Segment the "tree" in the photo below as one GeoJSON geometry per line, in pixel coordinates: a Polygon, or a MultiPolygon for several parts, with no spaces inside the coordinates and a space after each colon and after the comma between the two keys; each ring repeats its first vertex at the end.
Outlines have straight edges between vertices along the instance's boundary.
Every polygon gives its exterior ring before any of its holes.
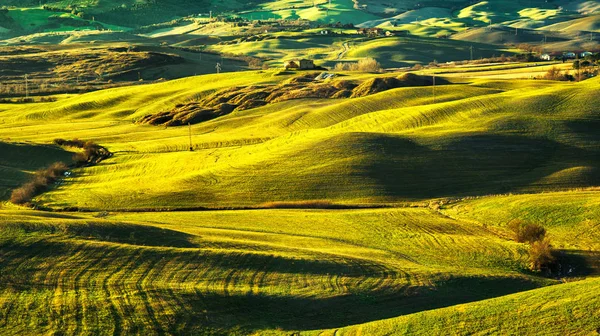
{"type": "Polygon", "coordinates": [[[542,240],[544,239],[546,232],[544,227],[536,223],[530,223],[520,220],[516,219],[509,222],[508,226],[514,233],[514,237],[516,241],[522,243],[524,242],[531,243],[542,240]]]}
{"type": "Polygon", "coordinates": [[[550,242],[548,238],[543,239],[538,241],[533,242],[530,247],[529,252],[530,264],[530,268],[534,271],[540,271],[544,268],[549,267],[555,260],[550,242]]]}

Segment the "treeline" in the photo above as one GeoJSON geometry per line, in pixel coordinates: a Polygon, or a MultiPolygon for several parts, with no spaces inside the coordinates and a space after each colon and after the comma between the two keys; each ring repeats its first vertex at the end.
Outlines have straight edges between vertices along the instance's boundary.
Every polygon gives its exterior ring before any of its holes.
{"type": "Polygon", "coordinates": [[[72,159],[73,163],[69,166],[63,162],[57,162],[44,169],[36,171],[31,179],[20,187],[12,191],[10,201],[14,204],[21,205],[25,205],[30,203],[34,197],[48,190],[51,185],[56,183],[67,174],[70,168],[87,166],[99,163],[103,160],[112,156],[112,153],[105,148],[91,141],[85,141],[77,139],[72,140],[56,139],[54,143],[60,146],[71,147],[83,149],[82,152],[74,154],[72,159]]]}

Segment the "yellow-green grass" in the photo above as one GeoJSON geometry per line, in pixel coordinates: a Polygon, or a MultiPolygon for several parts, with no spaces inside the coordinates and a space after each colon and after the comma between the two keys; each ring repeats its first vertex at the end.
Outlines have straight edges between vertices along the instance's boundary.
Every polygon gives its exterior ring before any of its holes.
{"type": "Polygon", "coordinates": [[[541,29],[550,31],[557,30],[564,32],[570,33],[589,32],[600,32],[600,15],[594,15],[575,19],[552,24],[541,28],[541,29]]]}
{"type": "Polygon", "coordinates": [[[370,40],[360,43],[354,44],[346,54],[344,58],[349,60],[367,57],[372,57],[376,59],[385,67],[399,67],[411,65],[417,63],[427,64],[434,61],[443,62],[462,60],[470,58],[470,47],[473,46],[473,55],[474,59],[485,58],[495,56],[499,56],[502,54],[511,55],[512,51],[485,44],[478,43],[472,44],[452,40],[429,38],[393,37],[370,40]]]}
{"type": "Polygon", "coordinates": [[[354,8],[354,2],[350,0],[341,0],[328,3],[320,0],[315,7],[311,1],[307,7],[306,4],[299,4],[297,9],[290,4],[278,2],[264,6],[265,10],[251,12],[238,15],[251,20],[276,19],[286,19],[290,20],[301,19],[320,22],[334,23],[339,22],[356,24],[380,18],[365,11],[354,8]]]}
{"type": "Polygon", "coordinates": [[[554,4],[550,4],[541,0],[534,3],[523,4],[519,2],[509,1],[482,1],[459,10],[456,14],[459,19],[470,20],[471,23],[477,25],[495,23],[506,22],[523,18],[530,20],[539,21],[557,16],[561,13],[554,4]]]}
{"type": "MultiPolygon", "coordinates": [[[[272,201],[323,201],[353,205],[402,204],[415,199],[422,206],[434,198],[507,192],[546,191],[598,185],[598,78],[580,83],[453,78],[450,84],[433,87],[399,88],[361,98],[294,100],[234,113],[192,127],[194,152],[188,152],[188,127],[163,128],[133,123],[143,115],[160,112],[231,86],[281,83],[298,74],[271,70],[195,77],[164,83],[108,90],[65,98],[53,103],[0,105],[0,137],[2,141],[48,144],[57,137],[90,139],[109,148],[116,155],[94,167],[78,169],[63,184],[35,200],[46,206],[87,208],[96,212],[40,213],[5,204],[0,212],[0,334],[289,334],[296,331],[334,333],[333,328],[347,334],[443,333],[448,326],[463,326],[464,333],[509,333],[520,327],[531,334],[533,302],[544,308],[541,326],[557,320],[554,332],[595,330],[596,315],[580,313],[597,310],[597,279],[556,286],[485,301],[450,307],[558,283],[528,271],[528,246],[513,241],[505,223],[514,217],[543,224],[554,246],[562,250],[565,265],[577,265],[576,276],[597,275],[598,246],[598,192],[591,190],[479,198],[445,205],[438,211],[422,208],[396,208],[341,210],[290,210],[278,209],[184,212],[112,212],[116,209],[153,210],[204,207],[261,207],[272,201]],[[563,296],[570,297],[554,305],[548,300],[563,296]]],[[[19,170],[32,170],[39,159],[35,151],[16,150],[13,156],[0,158],[12,165],[21,162],[20,152],[31,161],[19,170]]],[[[397,74],[346,74],[338,79],[360,80],[397,74]]],[[[458,68],[453,71],[497,70],[500,65],[458,68]]],[[[44,157],[60,156],[44,152],[44,157]]]]}
{"type": "Polygon", "coordinates": [[[574,283],[568,283],[487,300],[479,302],[459,305],[366,324],[325,331],[301,333],[308,335],[421,335],[442,334],[465,335],[481,334],[558,335],[593,335],[597,333],[597,324],[600,319],[600,301],[596,295],[600,290],[600,280],[596,278],[574,283]]]}
{"type": "MultiPolygon", "coordinates": [[[[42,8],[18,8],[14,9],[11,9],[8,14],[21,28],[24,32],[41,32],[43,31],[54,32],[80,30],[85,30],[89,29],[93,30],[98,28],[90,21],[82,19],[76,15],[69,13],[56,12],[40,9],[42,8]],[[68,25],[75,23],[76,21],[76,25],[68,25]],[[58,23],[58,27],[55,25],[58,23]]],[[[102,24],[103,27],[113,30],[126,30],[126,28],[119,26],[102,24]]]]}
{"type": "MultiPolygon", "coordinates": [[[[470,59],[470,46],[473,46],[473,59],[485,58],[504,54],[508,56],[514,54],[516,50],[480,43],[469,43],[461,41],[433,38],[423,38],[401,36],[372,39],[357,38],[350,36],[327,36],[295,37],[276,34],[279,38],[225,45],[215,45],[209,46],[210,50],[238,55],[246,55],[267,58],[269,66],[282,67],[285,60],[303,58],[313,59],[317,65],[331,67],[340,62],[357,61],[362,58],[367,57],[375,58],[383,67],[389,68],[409,66],[418,63],[427,64],[436,60],[442,62],[470,59]],[[345,53],[344,43],[349,49],[345,53]]],[[[439,29],[434,27],[434,32],[428,31],[423,35],[434,35],[440,33],[439,29]]]]}
{"type": "Polygon", "coordinates": [[[587,251],[600,251],[600,191],[590,191],[568,192],[496,196],[460,202],[455,205],[449,205],[442,211],[448,215],[457,218],[474,221],[507,230],[508,222],[517,219],[541,224],[549,230],[555,246],[559,248],[587,251]]]}
{"type": "Polygon", "coordinates": [[[252,82],[280,82],[291,75],[275,76],[273,72],[252,72],[232,75],[207,76],[154,85],[103,91],[49,104],[7,107],[1,117],[9,122],[0,128],[1,137],[47,143],[58,137],[91,139],[110,148],[117,155],[99,166],[79,170],[59,188],[38,198],[41,202],[57,207],[78,207],[86,209],[209,208],[257,206],[265,202],[280,201],[328,200],[350,204],[382,204],[441,197],[565,189],[598,185],[597,136],[594,132],[598,79],[577,84],[541,81],[508,82],[479,79],[469,83],[437,86],[434,104],[432,87],[402,88],[357,99],[309,99],[279,103],[236,113],[192,127],[194,152],[189,152],[188,130],[184,128],[160,128],[132,123],[137,117],[162,111],[221,87],[252,82]]]}
{"type": "Polygon", "coordinates": [[[424,73],[436,73],[451,77],[461,77],[468,76],[472,78],[499,79],[543,79],[550,69],[556,68],[565,73],[575,74],[572,63],[544,62],[538,63],[512,64],[492,66],[472,67],[465,69],[450,68],[452,69],[432,69],[424,73]]]}
{"type": "Polygon", "coordinates": [[[0,265],[2,269],[0,292],[1,332],[10,334],[81,333],[114,334],[210,334],[287,333],[291,331],[336,328],[512,293],[555,283],[523,272],[527,259],[523,245],[509,241],[483,227],[445,218],[427,209],[331,210],[273,210],[214,212],[112,214],[102,218],[76,213],[57,214],[5,209],[1,211],[0,265]]]}

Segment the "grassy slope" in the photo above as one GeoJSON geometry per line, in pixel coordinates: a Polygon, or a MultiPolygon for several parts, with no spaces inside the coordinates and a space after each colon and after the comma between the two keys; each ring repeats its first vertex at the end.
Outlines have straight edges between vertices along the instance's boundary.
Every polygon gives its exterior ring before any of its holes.
{"type": "Polygon", "coordinates": [[[282,38],[251,42],[246,42],[230,45],[213,45],[210,49],[221,52],[261,57],[269,59],[268,65],[281,66],[286,59],[308,57],[315,60],[318,65],[333,67],[336,63],[354,61],[366,57],[375,58],[385,68],[409,66],[418,63],[427,64],[435,60],[442,62],[461,60],[470,58],[470,46],[473,45],[473,56],[475,60],[484,57],[500,56],[501,54],[512,55],[512,51],[505,48],[481,43],[474,44],[451,40],[430,38],[402,37],[392,37],[373,39],[358,38],[354,35],[343,35],[339,36],[316,36],[297,38],[282,38]],[[348,43],[349,50],[339,59],[340,54],[344,49],[343,43],[348,43]]]}
{"type": "MultiPolygon", "coordinates": [[[[579,311],[597,311],[597,280],[547,288],[482,302],[436,310],[443,307],[491,298],[556,283],[527,273],[527,246],[510,241],[504,222],[515,217],[541,221],[557,247],[583,256],[581,275],[593,274],[597,256],[598,192],[584,191],[476,199],[446,206],[439,213],[424,209],[206,211],[200,212],[103,214],[98,218],[82,213],[48,214],[5,207],[0,210],[0,332],[9,334],[78,333],[121,334],[269,334],[336,328],[380,320],[375,323],[339,330],[348,334],[424,333],[458,323],[467,334],[500,325],[500,332],[521,328],[530,332],[532,306],[544,307],[542,324],[559,320],[554,332],[594,330],[595,315],[582,315],[579,311]],[[571,297],[553,305],[546,297],[571,297]],[[476,318],[465,318],[462,310],[471,312],[476,318]],[[510,313],[522,308],[521,316],[510,313]]],[[[209,75],[147,86],[115,89],[61,99],[53,103],[0,106],[0,138],[4,140],[46,143],[57,137],[92,139],[110,148],[116,155],[99,166],[76,170],[75,177],[40,199],[51,204],[107,209],[153,207],[252,205],[271,200],[329,199],[333,201],[367,203],[504,191],[541,190],[597,185],[597,135],[595,131],[598,79],[576,84],[553,82],[454,79],[455,85],[437,86],[435,104],[429,87],[403,88],[352,100],[309,99],[285,102],[240,112],[194,126],[195,153],[187,152],[187,128],[168,129],[132,124],[135,119],[227,86],[279,82],[292,77],[264,71],[238,74],[209,75]]],[[[344,79],[368,78],[375,75],[351,74],[344,79]]],[[[6,162],[19,162],[17,150],[6,162]]],[[[36,162],[19,169],[34,169],[36,162]]]]}
{"type": "Polygon", "coordinates": [[[243,334],[331,328],[381,319],[525,290],[554,283],[522,272],[526,258],[523,247],[482,228],[447,219],[425,209],[335,211],[278,210],[222,212],[121,214],[100,219],[78,214],[47,214],[18,210],[3,210],[0,226],[0,264],[3,270],[0,291],[0,312],[3,317],[0,329],[3,333],[36,334],[52,332],[114,334],[145,333],[206,334],[243,334]]]}
{"type": "Polygon", "coordinates": [[[73,206],[110,209],[197,206],[248,206],[270,201],[327,199],[350,203],[393,202],[459,195],[468,195],[518,191],[538,191],[598,185],[597,136],[594,132],[597,79],[578,84],[522,81],[521,84],[477,79],[471,83],[438,87],[436,104],[432,104],[431,88],[404,88],[363,98],[348,100],[304,100],[302,105],[292,101],[236,113],[195,126],[193,141],[198,150],[189,153],[186,128],[161,129],[154,127],[133,125],[130,121],[145,114],[161,111],[220,87],[247,82],[269,82],[285,79],[270,72],[255,72],[242,75],[208,76],[155,85],[150,91],[145,86],[103,91],[49,104],[9,109],[1,114],[11,126],[1,128],[0,135],[18,140],[48,142],[58,136],[92,138],[117,153],[111,162],[77,172],[74,178],[58,190],[43,196],[43,200],[57,206],[73,206]],[[14,130],[14,124],[24,128],[27,133],[14,130]],[[38,124],[40,120],[51,123],[50,127],[38,124]],[[435,162],[446,162],[442,169],[435,162]]]}
{"type": "Polygon", "coordinates": [[[600,220],[600,207],[598,191],[582,191],[575,194],[566,192],[560,193],[488,197],[459,203],[448,207],[444,212],[452,217],[470,220],[501,228],[505,228],[508,222],[517,218],[528,221],[543,223],[547,227],[552,228],[552,238],[556,240],[555,247],[560,248],[574,249],[584,251],[599,250],[600,232],[598,224],[600,220]]]}
{"type": "Polygon", "coordinates": [[[591,279],[585,281],[558,285],[550,288],[539,289],[475,303],[465,304],[371,323],[318,333],[320,335],[404,335],[459,334],[463,335],[478,334],[508,334],[531,335],[537,334],[560,335],[592,335],[597,332],[597,322],[600,317],[600,302],[595,295],[600,289],[600,279],[591,279]]]}

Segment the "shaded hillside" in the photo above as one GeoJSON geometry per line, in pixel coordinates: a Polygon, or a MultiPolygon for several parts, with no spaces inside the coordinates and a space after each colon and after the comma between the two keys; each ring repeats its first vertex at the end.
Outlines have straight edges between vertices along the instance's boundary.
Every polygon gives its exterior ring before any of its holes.
{"type": "Polygon", "coordinates": [[[242,70],[247,66],[247,62],[238,59],[224,58],[214,54],[189,52],[163,47],[138,46],[122,43],[112,47],[108,46],[89,47],[83,48],[75,46],[4,47],[0,47],[0,79],[4,83],[0,89],[0,98],[22,97],[26,95],[24,77],[28,76],[28,94],[33,95],[44,95],[69,92],[83,92],[139,82],[147,80],[171,79],[205,73],[213,73],[215,62],[223,62],[223,72],[242,70]]]}

